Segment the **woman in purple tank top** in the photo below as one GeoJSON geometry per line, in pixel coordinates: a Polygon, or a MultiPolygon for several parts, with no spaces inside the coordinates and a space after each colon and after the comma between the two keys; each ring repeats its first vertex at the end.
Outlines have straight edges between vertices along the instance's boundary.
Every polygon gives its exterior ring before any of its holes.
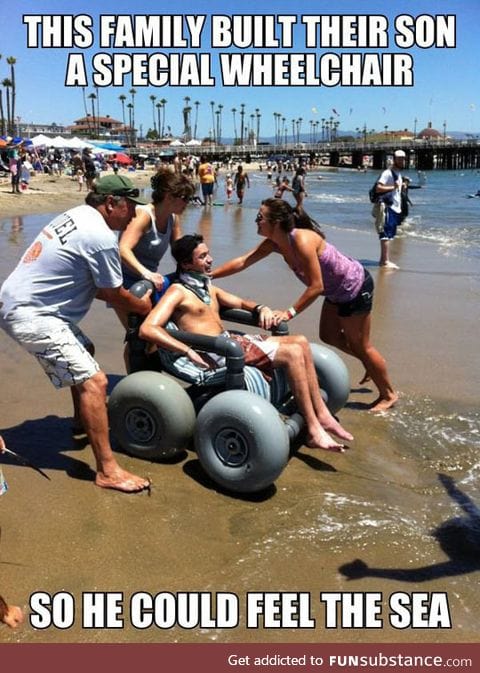
{"type": "Polygon", "coordinates": [[[272,253],[279,253],[294,273],[307,287],[294,304],[289,309],[273,311],[274,321],[290,320],[314,302],[320,294],[325,296],[320,318],[319,335],[322,341],[360,360],[367,371],[362,383],[371,377],[379,391],[379,397],[368,407],[373,411],[384,411],[394,405],[398,397],[389,380],[385,360],[370,342],[371,313],[374,285],[369,272],[357,261],[343,254],[327,242],[317,223],[302,210],[293,209],[286,201],[272,198],[263,201],[256,219],[259,234],[265,239],[252,250],[225,263],[213,271],[213,278],[224,277],[238,272],[265,258],[272,253]]]}

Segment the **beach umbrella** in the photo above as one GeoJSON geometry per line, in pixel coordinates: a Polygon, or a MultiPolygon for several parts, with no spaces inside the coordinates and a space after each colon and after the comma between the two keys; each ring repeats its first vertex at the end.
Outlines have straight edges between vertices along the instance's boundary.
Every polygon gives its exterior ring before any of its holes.
{"type": "Polygon", "coordinates": [[[132,163],[134,161],[128,155],[121,153],[116,153],[115,159],[119,164],[128,165],[132,163]]]}
{"type": "Polygon", "coordinates": [[[59,148],[64,148],[68,147],[68,141],[62,137],[61,136],[57,136],[49,140],[49,142],[47,143],[49,147],[59,148]]]}
{"type": "Polygon", "coordinates": [[[51,139],[43,134],[39,134],[31,139],[34,147],[39,147],[48,145],[50,143],[51,139]]]}

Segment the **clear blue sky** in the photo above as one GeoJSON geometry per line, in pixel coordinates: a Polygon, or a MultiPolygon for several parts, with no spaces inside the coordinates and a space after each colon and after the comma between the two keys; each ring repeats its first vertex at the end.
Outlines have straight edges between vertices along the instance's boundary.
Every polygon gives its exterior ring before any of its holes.
{"type": "MultiPolygon", "coordinates": [[[[198,102],[198,137],[207,136],[212,125],[210,100],[223,105],[222,136],[233,136],[233,116],[230,109],[245,104],[245,123],[257,107],[261,113],[261,137],[272,136],[274,132],[274,111],[286,117],[288,129],[293,118],[303,118],[302,131],[308,132],[308,123],[332,116],[340,122],[340,130],[353,130],[366,124],[369,129],[413,129],[416,117],[418,131],[430,122],[440,131],[445,121],[447,130],[474,133],[480,132],[480,69],[478,63],[478,29],[480,25],[480,3],[473,0],[408,0],[392,3],[374,0],[354,1],[259,0],[255,3],[180,0],[174,3],[157,0],[138,0],[134,2],[122,0],[78,0],[73,4],[64,0],[22,0],[17,4],[0,0],[2,20],[0,75],[2,80],[10,74],[5,58],[15,56],[17,89],[16,114],[25,122],[70,124],[84,114],[81,88],[65,86],[67,60],[70,53],[83,53],[88,64],[94,54],[101,52],[127,54],[134,52],[195,53],[193,49],[101,49],[98,42],[99,14],[206,14],[201,53],[211,52],[212,74],[217,80],[216,87],[135,87],[135,122],[145,133],[153,124],[151,95],[166,99],[166,121],[175,136],[182,132],[182,110],[185,95],[198,102]],[[400,53],[413,56],[414,87],[349,87],[345,86],[259,87],[222,87],[218,64],[219,51],[240,53],[254,51],[312,53],[321,56],[327,53],[400,53]],[[210,15],[237,14],[240,10],[259,14],[295,14],[298,18],[293,34],[293,49],[210,49],[210,15]],[[301,15],[322,14],[359,14],[366,15],[379,14],[388,17],[389,48],[306,48],[301,15]],[[93,17],[94,43],[91,49],[49,47],[27,48],[27,28],[22,21],[23,15],[69,14],[73,11],[93,17]],[[456,14],[456,46],[452,48],[423,48],[401,49],[394,44],[394,20],[397,15],[437,15],[456,14]]],[[[122,119],[119,95],[127,94],[132,85],[127,77],[125,86],[99,88],[100,114],[122,119]]],[[[87,66],[89,84],[86,94],[95,93],[91,81],[91,67],[87,66]]]]}

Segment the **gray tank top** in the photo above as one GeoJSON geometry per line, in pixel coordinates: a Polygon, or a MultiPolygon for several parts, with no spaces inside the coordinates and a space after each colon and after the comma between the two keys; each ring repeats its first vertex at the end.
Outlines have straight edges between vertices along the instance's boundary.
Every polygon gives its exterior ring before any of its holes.
{"type": "MultiPolygon", "coordinates": [[[[149,204],[144,206],[137,206],[138,209],[146,212],[150,218],[151,222],[150,227],[141,238],[133,250],[133,253],[140,263],[153,273],[157,272],[158,266],[160,261],[163,257],[170,243],[171,236],[174,220],[174,215],[168,216],[166,232],[162,233],[157,231],[155,214],[153,204],[149,204]]],[[[129,287],[141,278],[125,265],[122,265],[122,269],[124,278],[124,287],[129,287]]]]}

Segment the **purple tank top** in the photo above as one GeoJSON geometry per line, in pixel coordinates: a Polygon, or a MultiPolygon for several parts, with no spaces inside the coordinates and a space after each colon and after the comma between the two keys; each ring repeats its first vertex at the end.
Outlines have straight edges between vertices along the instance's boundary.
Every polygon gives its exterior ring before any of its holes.
{"type": "MultiPolygon", "coordinates": [[[[351,301],[357,296],[364,281],[365,277],[364,268],[360,262],[343,254],[328,242],[325,242],[325,246],[323,251],[319,257],[319,262],[321,270],[324,287],[324,296],[334,303],[342,303],[351,301]]],[[[297,277],[306,285],[305,275],[296,264],[293,270],[297,277]]],[[[290,244],[295,254],[294,240],[296,231],[294,228],[289,235],[290,244]]]]}

